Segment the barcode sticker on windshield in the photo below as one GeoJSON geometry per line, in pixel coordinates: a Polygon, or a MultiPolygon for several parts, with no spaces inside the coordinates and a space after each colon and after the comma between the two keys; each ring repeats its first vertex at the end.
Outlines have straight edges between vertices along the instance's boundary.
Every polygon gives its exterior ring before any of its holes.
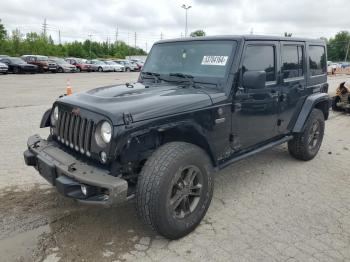
{"type": "Polygon", "coordinates": [[[201,64],[204,65],[209,65],[224,66],[226,65],[228,58],[228,56],[204,56],[201,64]]]}

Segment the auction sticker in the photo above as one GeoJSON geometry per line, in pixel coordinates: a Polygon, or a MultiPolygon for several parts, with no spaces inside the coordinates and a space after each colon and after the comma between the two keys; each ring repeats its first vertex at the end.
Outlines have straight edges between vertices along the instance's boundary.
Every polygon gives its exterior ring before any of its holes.
{"type": "Polygon", "coordinates": [[[228,58],[228,56],[204,56],[201,64],[204,65],[210,65],[221,66],[225,66],[227,62],[228,58]]]}

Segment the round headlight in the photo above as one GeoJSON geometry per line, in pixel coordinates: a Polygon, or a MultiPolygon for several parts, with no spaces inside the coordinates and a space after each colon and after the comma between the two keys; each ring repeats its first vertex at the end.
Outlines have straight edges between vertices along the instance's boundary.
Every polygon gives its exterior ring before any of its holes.
{"type": "Polygon", "coordinates": [[[106,121],[102,123],[101,128],[101,135],[102,139],[106,144],[110,142],[111,141],[112,131],[112,127],[109,122],[106,122],[106,121]]]}
{"type": "Polygon", "coordinates": [[[57,105],[52,112],[51,115],[51,123],[53,127],[56,123],[58,119],[59,111],[57,105]]]}

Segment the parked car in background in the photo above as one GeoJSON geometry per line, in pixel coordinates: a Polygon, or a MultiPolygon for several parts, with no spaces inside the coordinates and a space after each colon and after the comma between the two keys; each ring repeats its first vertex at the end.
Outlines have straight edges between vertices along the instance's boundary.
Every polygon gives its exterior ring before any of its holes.
{"type": "Polygon", "coordinates": [[[38,72],[38,66],[30,64],[29,64],[22,59],[17,57],[7,57],[3,58],[0,58],[0,62],[6,64],[8,67],[8,72],[19,73],[34,73],[38,72]]]}
{"type": "Polygon", "coordinates": [[[90,72],[93,71],[90,64],[87,64],[83,59],[79,58],[69,57],[70,58],[65,58],[65,61],[72,65],[73,65],[78,69],[75,69],[79,72],[84,71],[90,72]]]}
{"type": "Polygon", "coordinates": [[[3,58],[10,57],[7,55],[0,55],[0,59],[3,58]]]}
{"type": "Polygon", "coordinates": [[[23,55],[21,58],[28,63],[33,65],[37,65],[39,70],[39,72],[50,72],[55,73],[57,70],[57,65],[55,62],[48,60],[50,59],[46,56],[36,55],[23,55]]]}
{"type": "Polygon", "coordinates": [[[144,66],[144,61],[143,61],[139,59],[131,59],[130,61],[135,64],[136,64],[139,70],[142,70],[143,64],[144,66]]]}
{"type": "Polygon", "coordinates": [[[105,63],[105,62],[95,59],[93,60],[87,61],[88,64],[91,64],[93,71],[104,72],[109,72],[114,71],[114,70],[113,66],[110,65],[105,63]]]}
{"type": "Polygon", "coordinates": [[[111,66],[114,70],[114,72],[123,72],[125,71],[125,67],[124,66],[117,63],[113,61],[103,61],[107,64],[111,66]]]}
{"type": "Polygon", "coordinates": [[[132,63],[128,60],[122,59],[118,59],[120,60],[115,60],[113,61],[124,66],[125,67],[125,71],[128,72],[133,71],[137,71],[139,70],[137,65],[132,63]]]}
{"type": "Polygon", "coordinates": [[[57,64],[57,72],[61,73],[66,72],[77,72],[77,67],[69,63],[62,58],[52,57],[49,58],[49,59],[57,64]]]}
{"type": "Polygon", "coordinates": [[[9,73],[8,72],[8,66],[4,63],[0,62],[0,73],[5,74],[9,73]]]}

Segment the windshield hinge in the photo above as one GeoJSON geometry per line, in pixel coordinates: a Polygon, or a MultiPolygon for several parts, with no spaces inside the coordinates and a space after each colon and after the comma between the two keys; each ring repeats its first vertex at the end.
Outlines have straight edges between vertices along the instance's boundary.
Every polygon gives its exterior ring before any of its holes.
{"type": "Polygon", "coordinates": [[[123,117],[124,123],[125,125],[129,125],[129,124],[133,123],[133,119],[132,114],[127,112],[128,113],[123,113],[123,117]]]}

